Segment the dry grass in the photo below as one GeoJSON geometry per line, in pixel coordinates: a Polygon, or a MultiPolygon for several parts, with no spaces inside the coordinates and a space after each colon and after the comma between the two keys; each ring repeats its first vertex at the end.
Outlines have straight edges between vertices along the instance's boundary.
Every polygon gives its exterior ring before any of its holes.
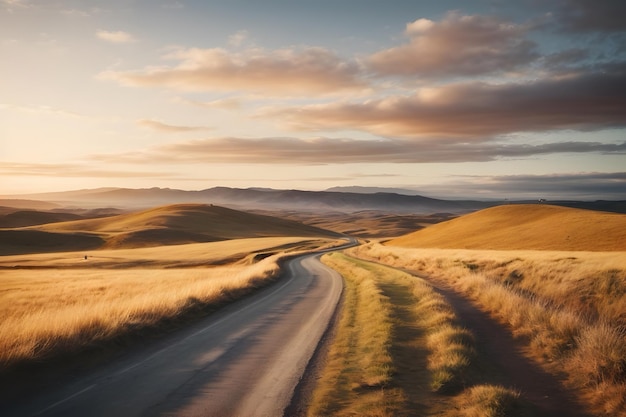
{"type": "MultiPolygon", "coordinates": [[[[54,223],[31,227],[31,229],[53,232],[73,232],[96,233],[108,238],[117,236],[144,232],[148,230],[160,230],[171,234],[175,232],[206,236],[214,240],[235,239],[270,236],[328,236],[329,232],[299,223],[275,217],[259,215],[211,205],[199,204],[173,204],[142,211],[103,218],[91,219],[54,223]]],[[[143,242],[147,246],[150,242],[143,242]]]]}
{"type": "Polygon", "coordinates": [[[348,262],[341,254],[335,254],[323,256],[323,262],[349,277],[345,281],[342,315],[338,325],[337,336],[329,354],[327,365],[323,378],[318,383],[308,414],[312,416],[330,415],[343,416],[352,415],[391,416],[397,407],[397,393],[384,389],[389,383],[393,372],[391,356],[389,352],[391,341],[391,322],[389,301],[380,292],[368,271],[362,268],[352,268],[353,264],[348,262]]]}
{"type": "Polygon", "coordinates": [[[469,389],[460,396],[457,401],[459,412],[459,417],[505,417],[514,415],[519,397],[519,393],[500,386],[486,385],[478,385],[469,389]]]}
{"type": "Polygon", "coordinates": [[[267,253],[298,249],[315,248],[334,243],[332,240],[314,239],[303,237],[268,237],[264,238],[236,239],[217,242],[184,244],[146,248],[106,250],[0,256],[0,268],[42,268],[132,268],[139,267],[178,268],[222,264],[242,259],[252,253],[267,253]],[[83,258],[87,255],[88,259],[83,258]]]}
{"type": "Polygon", "coordinates": [[[74,351],[148,327],[154,326],[165,319],[174,319],[194,308],[227,302],[241,291],[258,285],[264,280],[271,278],[277,271],[275,260],[269,258],[259,264],[248,267],[225,267],[201,270],[178,269],[160,270],[83,270],[13,271],[4,273],[0,285],[0,315],[4,318],[0,324],[0,365],[6,367],[21,362],[38,360],[63,352],[74,351]]]}
{"type": "Polygon", "coordinates": [[[530,353],[552,372],[567,374],[570,385],[580,390],[594,408],[611,416],[626,415],[626,337],[626,252],[483,251],[475,250],[411,249],[371,244],[351,250],[356,256],[419,272],[446,282],[475,301],[486,311],[510,327],[514,335],[526,342],[530,353]]]}
{"type": "Polygon", "coordinates": [[[483,210],[425,228],[393,240],[389,243],[394,246],[421,248],[459,248],[495,250],[553,250],[576,251],[626,251],[626,215],[545,205],[506,205],[483,210]]]}
{"type": "Polygon", "coordinates": [[[285,252],[279,252],[256,263],[243,262],[210,268],[180,268],[196,262],[204,256],[231,257],[238,252],[268,250],[279,245],[302,243],[302,238],[274,238],[146,249],[95,252],[93,256],[109,255],[113,269],[105,267],[94,260],[95,267],[89,268],[92,258],[86,261],[74,254],[35,255],[27,257],[30,268],[4,270],[0,279],[0,369],[7,369],[19,363],[27,363],[82,349],[170,322],[197,311],[205,311],[230,301],[272,281],[279,273],[278,260],[285,252]],[[164,269],[148,268],[142,269],[135,267],[145,263],[146,259],[158,259],[172,268],[164,269]],[[75,262],[83,264],[82,268],[63,268],[57,266],[75,262]]]}
{"type": "MultiPolygon", "coordinates": [[[[453,395],[463,392],[470,363],[475,356],[473,334],[458,326],[454,312],[445,299],[423,280],[397,270],[335,253],[323,258],[324,262],[340,272],[345,280],[344,305],[335,340],[330,350],[326,366],[318,383],[308,415],[368,415],[372,416],[423,415],[427,412],[424,405],[430,403],[430,412],[448,416],[454,415],[455,403],[453,395]]],[[[484,399],[474,409],[498,409],[501,396],[493,395],[492,400],[484,399]]]]}
{"type": "MultiPolygon", "coordinates": [[[[137,212],[117,215],[108,217],[50,223],[18,228],[0,229],[0,255],[9,255],[84,250],[156,247],[166,245],[175,245],[221,241],[226,240],[265,237],[304,236],[311,238],[337,238],[337,233],[324,230],[285,219],[244,212],[206,204],[175,204],[137,212]]],[[[22,220],[29,222],[28,218],[22,220]]]]}

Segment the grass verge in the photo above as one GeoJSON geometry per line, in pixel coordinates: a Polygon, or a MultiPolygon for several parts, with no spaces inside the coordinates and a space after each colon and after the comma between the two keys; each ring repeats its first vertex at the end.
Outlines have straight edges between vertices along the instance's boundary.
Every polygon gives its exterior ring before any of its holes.
{"type": "MultiPolygon", "coordinates": [[[[455,314],[443,297],[424,281],[394,269],[335,253],[322,257],[323,262],[340,272],[345,282],[344,303],[335,338],[328,355],[326,366],[321,375],[308,411],[309,416],[328,415],[363,415],[372,416],[435,415],[449,416],[456,415],[457,401],[455,396],[464,395],[468,380],[468,370],[475,354],[472,334],[457,324],[455,314]],[[373,373],[375,384],[366,383],[373,373]]],[[[500,409],[501,395],[485,396],[476,410],[500,409]]],[[[483,389],[501,390],[516,399],[515,392],[485,385],[483,389]]]]}
{"type": "Polygon", "coordinates": [[[433,249],[412,249],[370,244],[350,250],[355,256],[422,273],[446,282],[479,304],[481,308],[509,327],[515,336],[526,344],[531,355],[550,372],[567,375],[569,386],[577,390],[598,415],[626,416],[626,266],[626,253],[616,252],[609,253],[526,251],[489,251],[433,249]]]}

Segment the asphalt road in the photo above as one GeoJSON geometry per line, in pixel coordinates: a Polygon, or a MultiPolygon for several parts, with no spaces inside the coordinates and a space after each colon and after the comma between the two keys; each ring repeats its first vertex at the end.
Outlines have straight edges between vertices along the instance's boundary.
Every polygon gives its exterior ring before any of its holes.
{"type": "Polygon", "coordinates": [[[282,416],[305,369],[336,308],[342,289],[342,280],[337,273],[320,263],[317,256],[309,255],[294,259],[286,264],[289,276],[253,296],[237,302],[189,328],[172,335],[165,340],[120,359],[93,374],[57,387],[0,411],[1,416],[93,416],[121,417],[130,416],[282,416]]]}

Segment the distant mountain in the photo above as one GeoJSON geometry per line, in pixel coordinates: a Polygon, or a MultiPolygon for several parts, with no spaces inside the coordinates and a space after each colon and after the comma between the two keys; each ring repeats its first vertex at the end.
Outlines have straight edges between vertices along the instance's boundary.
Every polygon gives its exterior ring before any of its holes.
{"type": "Polygon", "coordinates": [[[20,209],[39,210],[49,210],[61,207],[57,204],[45,201],[38,201],[41,200],[48,200],[43,198],[35,200],[24,199],[20,198],[16,198],[6,199],[2,198],[0,201],[0,207],[20,209]]]}
{"type": "Polygon", "coordinates": [[[273,210],[282,209],[315,212],[353,212],[367,210],[373,210],[391,213],[421,213],[426,214],[438,212],[461,213],[472,211],[494,205],[494,203],[475,201],[450,201],[429,198],[417,195],[412,196],[395,193],[381,193],[369,194],[348,192],[257,189],[243,189],[220,187],[198,191],[188,191],[165,188],[136,189],[116,188],[81,190],[30,195],[21,197],[54,202],[61,205],[87,208],[92,207],[109,207],[144,208],[167,204],[190,203],[216,204],[243,210],[273,210]]]}
{"type": "Polygon", "coordinates": [[[343,192],[363,194],[388,193],[393,193],[403,195],[419,195],[418,191],[414,190],[399,188],[372,187],[352,186],[338,186],[336,187],[332,187],[324,190],[330,192],[343,192]]]}
{"type": "MultiPolygon", "coordinates": [[[[451,200],[434,199],[418,195],[410,195],[386,192],[366,193],[360,192],[281,190],[258,188],[243,189],[223,187],[218,187],[197,191],[189,191],[157,187],[145,189],[107,188],[15,196],[0,196],[0,198],[25,198],[55,203],[80,214],[75,208],[87,209],[105,207],[114,207],[120,209],[141,209],[170,204],[189,203],[215,204],[245,211],[254,210],[289,210],[318,213],[336,212],[351,213],[370,210],[393,214],[421,214],[444,213],[461,214],[503,204],[497,201],[451,200]]],[[[599,201],[595,202],[549,201],[553,205],[626,213],[626,201],[599,201]]],[[[537,204],[537,201],[522,201],[521,204],[537,204]]]]}

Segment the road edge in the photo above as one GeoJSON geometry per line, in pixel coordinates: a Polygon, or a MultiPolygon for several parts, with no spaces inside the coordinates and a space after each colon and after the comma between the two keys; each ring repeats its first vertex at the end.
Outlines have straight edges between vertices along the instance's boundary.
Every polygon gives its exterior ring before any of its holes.
{"type": "Polygon", "coordinates": [[[339,320],[344,304],[344,291],[345,287],[342,276],[342,287],[339,300],[327,327],[321,337],[298,383],[295,388],[290,402],[283,412],[283,417],[297,417],[306,416],[309,404],[318,379],[324,367],[331,346],[335,338],[339,320]]]}

